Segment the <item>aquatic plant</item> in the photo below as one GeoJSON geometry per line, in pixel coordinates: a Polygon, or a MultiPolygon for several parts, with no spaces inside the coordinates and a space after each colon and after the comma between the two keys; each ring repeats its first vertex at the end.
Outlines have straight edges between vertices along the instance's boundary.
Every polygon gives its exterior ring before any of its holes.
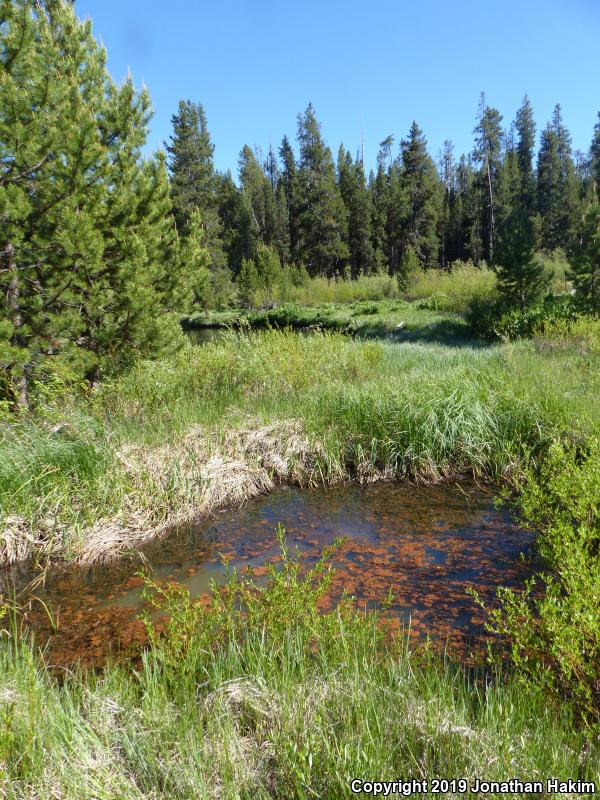
{"type": "Polygon", "coordinates": [[[233,574],[225,588],[214,588],[208,605],[191,601],[185,591],[148,583],[148,592],[159,612],[169,612],[171,619],[161,630],[149,621],[153,642],[134,665],[109,666],[101,673],[52,675],[27,640],[0,639],[0,793],[11,799],[50,795],[84,798],[231,798],[350,797],[353,778],[397,779],[398,775],[418,774],[429,778],[459,775],[470,782],[484,774],[487,780],[503,780],[515,774],[541,780],[551,776],[598,780],[598,750],[577,728],[569,705],[551,704],[537,687],[521,685],[506,676],[472,675],[429,654],[414,652],[402,636],[391,645],[377,615],[360,613],[348,598],[329,611],[319,614],[318,601],[327,585],[331,551],[310,571],[302,575],[296,558],[287,551],[283,540],[282,564],[270,572],[266,586],[257,587],[244,577],[233,574]]]}

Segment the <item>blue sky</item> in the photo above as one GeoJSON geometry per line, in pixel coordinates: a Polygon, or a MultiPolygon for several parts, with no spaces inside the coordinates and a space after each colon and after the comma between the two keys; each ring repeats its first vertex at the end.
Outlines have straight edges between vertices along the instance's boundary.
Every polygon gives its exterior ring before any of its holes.
{"type": "Polygon", "coordinates": [[[156,150],[170,134],[170,119],[181,98],[203,102],[214,143],[216,167],[237,172],[237,157],[243,144],[277,147],[284,133],[295,139],[297,114],[312,100],[326,138],[335,153],[340,142],[356,153],[364,124],[366,166],[374,164],[379,142],[391,133],[400,141],[415,118],[424,130],[434,157],[447,137],[454,142],[457,155],[470,150],[479,94],[484,90],[489,103],[500,109],[508,126],[526,92],[531,97],[539,129],[550,117],[555,103],[560,102],[576,148],[587,150],[600,106],[600,0],[379,0],[374,3],[332,0],[222,0],[210,2],[199,0],[76,0],[77,14],[92,17],[95,33],[107,47],[111,74],[119,81],[131,70],[136,84],[148,86],[155,110],[149,147],[156,150]]]}

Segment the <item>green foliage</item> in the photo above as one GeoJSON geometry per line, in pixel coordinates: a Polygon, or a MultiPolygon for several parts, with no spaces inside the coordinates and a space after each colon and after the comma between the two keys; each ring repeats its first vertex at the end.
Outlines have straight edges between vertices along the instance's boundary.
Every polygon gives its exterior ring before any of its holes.
{"type": "Polygon", "coordinates": [[[188,235],[196,236],[194,229],[200,223],[202,227],[204,243],[210,255],[210,266],[213,271],[226,267],[223,249],[221,220],[218,211],[218,180],[214,170],[213,160],[214,146],[211,140],[203,107],[188,100],[179,102],[178,113],[172,116],[173,133],[166,144],[174,215],[179,233],[184,242],[188,235]]]}
{"type": "Polygon", "coordinates": [[[331,152],[323,140],[313,106],[309,104],[304,114],[298,116],[298,139],[300,147],[300,166],[298,178],[302,202],[298,215],[299,240],[301,259],[312,276],[321,275],[332,276],[342,270],[349,257],[349,251],[346,242],[346,223],[343,203],[337,183],[331,152]]]}
{"type": "Polygon", "coordinates": [[[183,296],[180,308],[191,307],[192,302],[202,308],[207,308],[213,306],[213,300],[211,288],[211,274],[209,269],[210,255],[205,245],[205,234],[202,224],[200,212],[197,207],[191,211],[187,225],[187,233],[181,246],[180,255],[180,263],[189,276],[186,287],[189,293],[187,297],[183,296]]]}
{"type": "Polygon", "coordinates": [[[353,162],[350,152],[346,151],[341,146],[338,161],[338,181],[347,216],[347,243],[350,256],[350,273],[352,277],[370,274],[374,267],[374,255],[371,239],[371,207],[370,198],[366,184],[363,165],[361,161],[353,162]]]}
{"type": "Polygon", "coordinates": [[[500,590],[501,608],[490,612],[491,629],[509,640],[512,662],[530,682],[551,691],[559,702],[566,696],[573,698],[584,718],[591,724],[599,725],[600,719],[600,586],[600,440],[593,438],[580,447],[555,445],[539,469],[531,465],[520,482],[519,505],[526,523],[540,530],[537,544],[547,570],[531,582],[525,594],[518,594],[508,589],[500,590]]]}
{"type": "Polygon", "coordinates": [[[338,603],[335,613],[321,613],[319,604],[331,585],[331,559],[342,541],[338,540],[324,550],[316,566],[304,571],[300,554],[290,555],[283,528],[276,529],[282,560],[275,566],[269,564],[266,584],[258,589],[251,569],[243,575],[231,571],[223,587],[213,586],[208,604],[191,600],[187,587],[173,586],[162,587],[146,576],[144,596],[153,611],[167,615],[166,628],[158,634],[149,613],[144,614],[146,629],[164,667],[166,680],[179,690],[181,680],[188,680],[192,686],[206,679],[203,668],[205,653],[215,649],[233,646],[244,648],[245,641],[259,633],[275,667],[292,669],[289,645],[292,640],[296,658],[301,661],[310,660],[311,656],[339,633],[341,625],[352,638],[353,628],[362,629],[371,624],[353,606],[349,598],[338,603]]]}
{"type": "Polygon", "coordinates": [[[413,122],[407,138],[401,142],[402,175],[401,180],[403,192],[406,198],[405,218],[402,220],[403,240],[402,274],[407,277],[417,264],[424,268],[437,266],[438,252],[438,221],[440,214],[441,195],[438,177],[435,166],[427,151],[427,142],[422,130],[413,122]]]}
{"type": "Polygon", "coordinates": [[[150,354],[159,350],[165,326],[160,317],[179,304],[182,276],[179,271],[167,176],[163,158],[144,160],[142,156],[151,106],[146,92],[135,93],[131,79],[117,87],[107,74],[105,54],[92,37],[90,22],[79,22],[70,3],[35,4],[19,0],[4,4],[0,38],[0,106],[4,109],[0,122],[0,291],[3,322],[0,328],[0,366],[13,389],[9,398],[25,408],[29,379],[47,358],[59,354],[95,384],[101,371],[117,369],[135,353],[150,354]]]}
{"type": "Polygon", "coordinates": [[[455,262],[450,270],[420,270],[414,274],[402,296],[409,300],[420,300],[430,309],[434,304],[437,309],[462,314],[466,312],[472,302],[479,301],[484,305],[496,298],[496,288],[497,282],[495,273],[483,264],[476,268],[472,263],[455,262]]]}
{"type": "Polygon", "coordinates": [[[534,254],[535,238],[531,221],[526,211],[518,208],[510,213],[504,224],[496,254],[496,273],[498,277],[498,288],[508,305],[515,305],[522,311],[538,301],[546,288],[548,283],[543,266],[534,254]]]}
{"type": "Polygon", "coordinates": [[[255,264],[252,260],[243,259],[241,267],[237,279],[237,284],[238,294],[240,301],[244,307],[251,308],[254,304],[255,294],[259,286],[259,279],[255,264]]]}
{"type": "Polygon", "coordinates": [[[542,131],[537,168],[537,206],[541,221],[541,245],[545,251],[551,251],[559,247],[567,248],[571,240],[578,211],[579,202],[577,182],[572,154],[571,137],[564,124],[560,105],[556,105],[551,123],[542,131]]]}
{"type": "Polygon", "coordinates": [[[544,334],[557,324],[570,325],[576,318],[576,310],[572,297],[568,295],[558,296],[549,295],[541,302],[521,308],[516,308],[508,304],[504,298],[499,298],[493,301],[476,297],[470,304],[466,317],[472,331],[482,338],[488,340],[501,339],[507,341],[512,341],[522,338],[528,338],[536,334],[544,334]]]}
{"type": "Polygon", "coordinates": [[[576,301],[579,308],[589,313],[600,316],[600,204],[595,194],[583,215],[579,227],[577,241],[570,256],[571,272],[570,276],[574,284],[576,301]]]}
{"type": "Polygon", "coordinates": [[[538,689],[519,685],[504,674],[487,675],[485,691],[450,662],[415,652],[406,639],[390,641],[377,613],[362,613],[346,598],[325,613],[318,613],[319,598],[326,587],[333,551],[326,552],[316,568],[304,572],[298,559],[284,552],[280,569],[270,571],[265,587],[255,587],[247,577],[232,576],[227,587],[213,590],[206,604],[191,601],[185,591],[148,584],[157,607],[170,615],[164,635],[152,635],[153,643],[137,660],[135,667],[108,665],[100,674],[69,672],[54,679],[30,642],[0,638],[0,764],[0,791],[13,799],[49,795],[135,799],[145,796],[174,800],[214,796],[215,785],[224,797],[280,800],[311,795],[327,798],[352,798],[351,779],[375,772],[380,780],[397,780],[414,762],[428,778],[458,775],[470,782],[484,774],[488,780],[504,780],[510,774],[598,780],[598,745],[575,726],[569,706],[551,707],[538,689]]]}
{"type": "Polygon", "coordinates": [[[404,251],[396,276],[400,292],[407,290],[415,274],[419,271],[421,264],[416,252],[413,247],[409,245],[404,251]]]}

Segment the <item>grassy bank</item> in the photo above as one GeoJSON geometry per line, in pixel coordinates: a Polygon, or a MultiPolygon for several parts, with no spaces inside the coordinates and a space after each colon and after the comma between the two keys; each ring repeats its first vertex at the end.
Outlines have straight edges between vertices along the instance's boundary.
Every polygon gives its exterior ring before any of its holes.
{"type": "Polygon", "coordinates": [[[436,270],[411,273],[407,288],[401,288],[395,278],[385,275],[366,276],[354,281],[319,278],[307,279],[299,287],[286,282],[285,290],[276,291],[273,297],[276,306],[270,310],[245,309],[203,312],[186,318],[185,323],[189,328],[215,327],[290,328],[300,329],[317,328],[367,337],[391,336],[398,341],[438,341],[465,340],[472,337],[461,316],[473,301],[484,301],[495,295],[496,277],[492,270],[461,264],[451,272],[436,270]]]}
{"type": "Polygon", "coordinates": [[[597,412],[598,376],[575,347],[543,353],[540,346],[524,344],[484,350],[360,343],[329,335],[302,338],[286,333],[269,332],[260,336],[234,337],[201,349],[188,348],[173,359],[137,365],[127,376],[102,390],[93,403],[70,396],[42,405],[35,419],[5,426],[0,459],[0,485],[9,529],[52,542],[51,547],[73,554],[82,547],[91,527],[112,522],[122,540],[140,514],[143,526],[167,524],[202,504],[210,506],[211,487],[223,486],[222,476],[241,461],[238,478],[229,484],[234,495],[240,476],[257,476],[257,491],[273,480],[318,481],[385,473],[431,480],[461,470],[494,477],[510,472],[525,450],[542,448],[563,428],[591,426],[597,412]],[[288,437],[290,424],[296,435],[288,437]]]}
{"type": "Polygon", "coordinates": [[[569,706],[551,703],[539,689],[499,676],[481,681],[430,655],[412,653],[402,637],[391,645],[375,615],[363,616],[347,601],[323,615],[317,605],[329,579],[326,561],[302,578],[293,559],[287,557],[280,572],[273,570],[266,586],[257,590],[247,580],[231,578],[226,591],[215,592],[209,605],[191,604],[185,590],[148,588],[159,608],[172,614],[166,630],[142,656],[134,671],[126,666],[110,666],[100,675],[67,675],[58,683],[26,642],[0,642],[0,795],[7,798],[58,797],[83,799],[142,798],[350,798],[352,779],[379,780],[450,778],[505,780],[514,777],[544,781],[549,777],[600,781],[598,748],[576,725],[569,706]]]}
{"type": "Polygon", "coordinates": [[[225,340],[200,348],[188,347],[168,360],[141,363],[90,399],[69,390],[41,401],[33,417],[3,423],[0,447],[0,491],[4,528],[0,557],[7,563],[31,555],[93,560],[115,554],[167,529],[170,525],[218,506],[233,505],[280,482],[311,483],[353,479],[368,480],[384,476],[436,481],[463,471],[491,479],[510,479],[525,456],[539,456],[564,430],[589,433],[598,419],[600,388],[596,354],[566,340],[551,346],[544,341],[488,348],[354,342],[338,335],[320,334],[306,338],[283,332],[272,331],[248,336],[229,335],[225,340]]]}
{"type": "Polygon", "coordinates": [[[211,608],[194,605],[178,590],[155,597],[174,622],[132,665],[109,666],[101,675],[70,673],[58,681],[30,641],[0,636],[0,796],[97,798],[350,797],[350,779],[453,776],[505,780],[516,775],[541,780],[551,776],[598,781],[599,652],[597,540],[600,517],[596,437],[600,415],[600,351],[597,324],[583,323],[530,341],[487,348],[431,344],[358,341],[326,332],[307,337],[276,330],[227,337],[202,348],[187,347],[169,360],[140,363],[92,396],[56,379],[27,418],[3,420],[0,459],[4,563],[28,557],[86,562],[109,559],[169,530],[170,525],[221,505],[231,507],[279,482],[309,483],[389,477],[435,482],[464,472],[520,490],[520,512],[541,531],[539,547],[548,568],[541,587],[523,598],[504,592],[502,607],[489,619],[509,650],[514,671],[499,666],[496,680],[475,681],[454,665],[411,651],[403,639],[391,645],[374,616],[357,615],[348,603],[323,616],[317,612],[322,572],[301,580],[292,563],[258,592],[239,582],[213,597],[211,608]]]}

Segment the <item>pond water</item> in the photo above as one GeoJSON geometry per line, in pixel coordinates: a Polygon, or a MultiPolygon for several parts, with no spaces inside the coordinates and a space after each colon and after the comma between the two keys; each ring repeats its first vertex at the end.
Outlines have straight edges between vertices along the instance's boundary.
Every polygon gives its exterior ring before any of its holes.
{"type": "Polygon", "coordinates": [[[229,332],[228,328],[210,327],[205,327],[203,328],[186,328],[184,332],[193,344],[200,345],[215,341],[216,342],[224,338],[229,332]]]}
{"type": "MultiPolygon", "coordinates": [[[[37,631],[38,641],[46,643],[52,663],[63,666],[77,660],[90,664],[101,664],[109,651],[115,652],[144,641],[143,625],[135,618],[141,609],[139,569],[149,565],[158,580],[186,585],[195,597],[207,592],[211,580],[224,581],[223,557],[241,572],[251,566],[258,581],[265,579],[266,565],[281,560],[275,532],[279,522],[285,527],[290,550],[298,549],[306,566],[314,565],[323,549],[339,536],[345,540],[333,559],[336,571],[324,609],[345,591],[355,595],[360,607],[376,608],[391,590],[395,599],[387,612],[393,627],[409,629],[413,638],[428,636],[463,655],[481,646],[485,640],[482,614],[465,589],[474,586],[486,602],[493,604],[498,585],[521,587],[537,567],[533,559],[533,534],[518,527],[505,510],[496,510],[492,493],[472,484],[427,487],[393,483],[311,490],[282,489],[253,501],[237,512],[219,513],[197,525],[182,528],[141,555],[124,563],[87,572],[58,572],[48,575],[44,585],[19,596],[27,621],[37,631]]],[[[10,579],[22,586],[32,575],[0,575],[6,584],[10,579]]]]}

